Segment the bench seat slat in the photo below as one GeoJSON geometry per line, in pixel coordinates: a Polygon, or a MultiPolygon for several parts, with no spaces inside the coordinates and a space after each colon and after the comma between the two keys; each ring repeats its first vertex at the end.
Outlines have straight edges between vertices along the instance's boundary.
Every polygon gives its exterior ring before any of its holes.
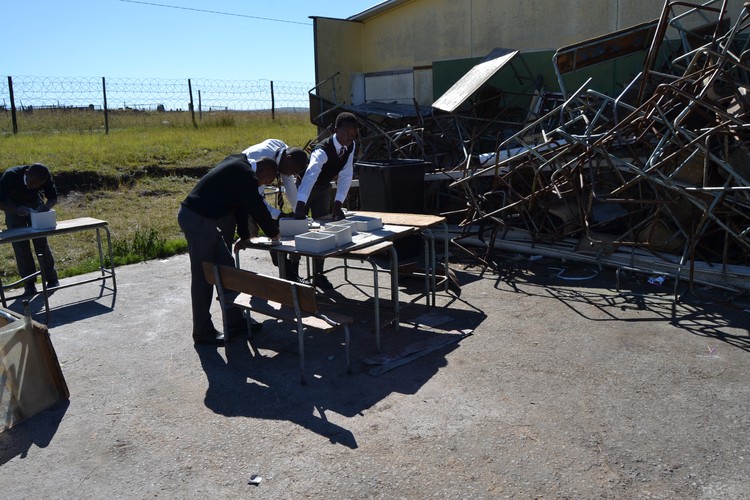
{"type": "MultiPolygon", "coordinates": [[[[233,303],[237,306],[251,311],[260,314],[284,321],[292,322],[296,322],[296,314],[292,307],[285,306],[277,302],[266,300],[243,293],[237,296],[233,303]]],[[[307,314],[302,314],[302,323],[307,327],[318,329],[325,331],[332,331],[345,324],[350,324],[354,322],[351,317],[333,312],[325,312],[324,316],[335,324],[330,324],[318,316],[307,314]]]]}
{"type": "Polygon", "coordinates": [[[228,327],[227,322],[226,308],[231,306],[296,324],[299,348],[301,383],[306,383],[304,364],[304,342],[303,327],[318,329],[326,332],[342,327],[344,331],[347,372],[351,374],[350,339],[349,325],[353,323],[353,318],[330,310],[321,311],[317,305],[315,287],[224,265],[217,265],[210,262],[202,262],[206,281],[218,288],[222,309],[225,331],[228,327]],[[296,308],[299,308],[300,316],[298,320],[296,308]],[[228,299],[233,302],[227,304],[228,299]]]}

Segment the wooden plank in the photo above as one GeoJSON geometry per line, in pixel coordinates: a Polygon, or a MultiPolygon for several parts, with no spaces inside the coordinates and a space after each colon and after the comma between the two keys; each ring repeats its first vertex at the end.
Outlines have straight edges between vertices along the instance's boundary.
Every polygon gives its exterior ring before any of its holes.
{"type": "MultiPolygon", "coordinates": [[[[248,271],[219,264],[223,288],[250,295],[256,295],[289,307],[294,307],[294,302],[292,294],[292,287],[296,288],[300,309],[305,312],[313,314],[317,313],[317,306],[314,287],[248,271]]],[[[209,283],[216,285],[213,263],[204,262],[204,272],[209,283]]]]}
{"type": "Polygon", "coordinates": [[[381,219],[383,224],[387,224],[405,226],[412,226],[423,229],[445,221],[446,217],[427,214],[395,213],[360,211],[356,211],[355,214],[370,217],[377,217],[381,219]]]}
{"type": "MultiPolygon", "coordinates": [[[[252,296],[242,293],[233,302],[236,306],[244,308],[253,312],[281,320],[294,323],[297,319],[293,307],[286,306],[277,302],[266,300],[257,296],[252,296]]],[[[313,315],[302,314],[302,322],[304,326],[325,331],[332,331],[341,324],[353,322],[350,317],[348,322],[339,323],[332,325],[321,318],[313,315]]]]}
{"type": "Polygon", "coordinates": [[[354,250],[343,255],[344,258],[348,255],[358,257],[366,257],[380,253],[394,246],[392,241],[385,241],[377,244],[354,250]]]}

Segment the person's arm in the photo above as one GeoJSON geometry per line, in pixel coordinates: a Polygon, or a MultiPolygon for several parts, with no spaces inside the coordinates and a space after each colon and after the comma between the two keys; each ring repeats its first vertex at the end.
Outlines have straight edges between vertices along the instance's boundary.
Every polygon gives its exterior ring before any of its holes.
{"type": "Polygon", "coordinates": [[[291,208],[295,208],[297,203],[297,190],[296,179],[294,175],[282,175],[281,177],[284,190],[286,197],[289,202],[291,208]]]}
{"type": "Polygon", "coordinates": [[[40,189],[44,193],[44,197],[45,201],[39,204],[36,208],[36,210],[41,212],[48,211],[57,204],[58,196],[55,184],[51,177],[50,177],[40,189]]]}
{"type": "Polygon", "coordinates": [[[281,210],[275,207],[270,204],[265,196],[265,186],[259,186],[258,191],[263,198],[264,203],[268,211],[273,219],[278,219],[281,214],[281,210]]]}
{"type": "Polygon", "coordinates": [[[24,217],[29,215],[29,207],[22,205],[11,200],[11,193],[19,183],[21,178],[14,175],[14,171],[8,171],[0,177],[0,210],[20,216],[24,217]]]}
{"type": "Polygon", "coordinates": [[[18,205],[12,202],[8,201],[6,202],[0,202],[0,210],[20,216],[28,216],[30,212],[29,207],[24,206],[22,205],[18,205]]]}
{"type": "Polygon", "coordinates": [[[280,240],[278,224],[271,216],[264,202],[264,198],[259,194],[257,180],[253,177],[251,184],[255,186],[247,190],[247,197],[244,201],[242,210],[246,215],[241,219],[237,219],[237,230],[240,238],[234,243],[234,249],[239,250],[247,247],[250,239],[250,233],[248,221],[248,214],[259,225],[264,232],[273,242],[280,240]]]}

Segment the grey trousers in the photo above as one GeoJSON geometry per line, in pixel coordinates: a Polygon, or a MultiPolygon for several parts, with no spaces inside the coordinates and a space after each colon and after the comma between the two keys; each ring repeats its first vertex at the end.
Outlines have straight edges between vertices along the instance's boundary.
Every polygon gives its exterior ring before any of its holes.
{"type": "MultiPolygon", "coordinates": [[[[47,238],[37,238],[32,240],[34,248],[34,254],[32,253],[29,241],[24,241],[13,243],[12,244],[19,273],[22,278],[34,274],[37,270],[33,254],[37,255],[41,254],[44,267],[44,275],[48,283],[57,281],[58,277],[53,256],[48,243],[47,238]]],[[[30,217],[23,217],[6,212],[5,222],[8,229],[23,227],[31,226],[30,217]]],[[[34,284],[35,280],[30,280],[26,283],[26,287],[30,287],[34,284]]]]}
{"type": "MultiPolygon", "coordinates": [[[[211,317],[210,310],[214,296],[214,287],[206,281],[202,263],[206,261],[234,267],[235,263],[230,250],[226,243],[222,233],[218,227],[218,220],[204,217],[181,205],[177,215],[178,223],[186,237],[190,261],[191,281],[190,293],[192,306],[193,334],[202,334],[209,333],[215,328],[211,317]]],[[[240,326],[244,323],[240,311],[234,307],[226,312],[230,325],[240,326]]]]}

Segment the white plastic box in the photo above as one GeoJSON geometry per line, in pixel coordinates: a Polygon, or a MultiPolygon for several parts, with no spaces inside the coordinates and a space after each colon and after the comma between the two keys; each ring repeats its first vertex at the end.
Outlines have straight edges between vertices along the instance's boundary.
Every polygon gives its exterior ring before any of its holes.
{"type": "Polygon", "coordinates": [[[329,224],[331,223],[325,225],[322,229],[323,232],[331,233],[335,235],[336,242],[336,246],[342,246],[347,244],[352,241],[352,229],[350,225],[336,224],[329,224]]]}
{"type": "Polygon", "coordinates": [[[347,222],[352,222],[356,224],[356,231],[370,231],[382,228],[383,226],[381,218],[374,217],[360,216],[355,215],[346,219],[347,222]]]}
{"type": "Polygon", "coordinates": [[[352,235],[358,233],[358,228],[361,227],[361,223],[353,222],[346,220],[341,220],[337,221],[328,222],[325,226],[326,227],[341,226],[346,227],[350,227],[352,235]]]}
{"type": "Polygon", "coordinates": [[[296,235],[308,232],[309,228],[307,219],[280,218],[279,221],[279,230],[282,237],[296,236],[296,235]]]}
{"type": "Polygon", "coordinates": [[[51,229],[56,227],[56,214],[55,210],[51,210],[43,212],[30,212],[31,224],[32,229],[51,229]]]}
{"type": "Polygon", "coordinates": [[[336,247],[336,238],[334,233],[322,231],[316,232],[309,232],[297,235],[294,237],[296,249],[304,252],[321,253],[336,247]]]}

